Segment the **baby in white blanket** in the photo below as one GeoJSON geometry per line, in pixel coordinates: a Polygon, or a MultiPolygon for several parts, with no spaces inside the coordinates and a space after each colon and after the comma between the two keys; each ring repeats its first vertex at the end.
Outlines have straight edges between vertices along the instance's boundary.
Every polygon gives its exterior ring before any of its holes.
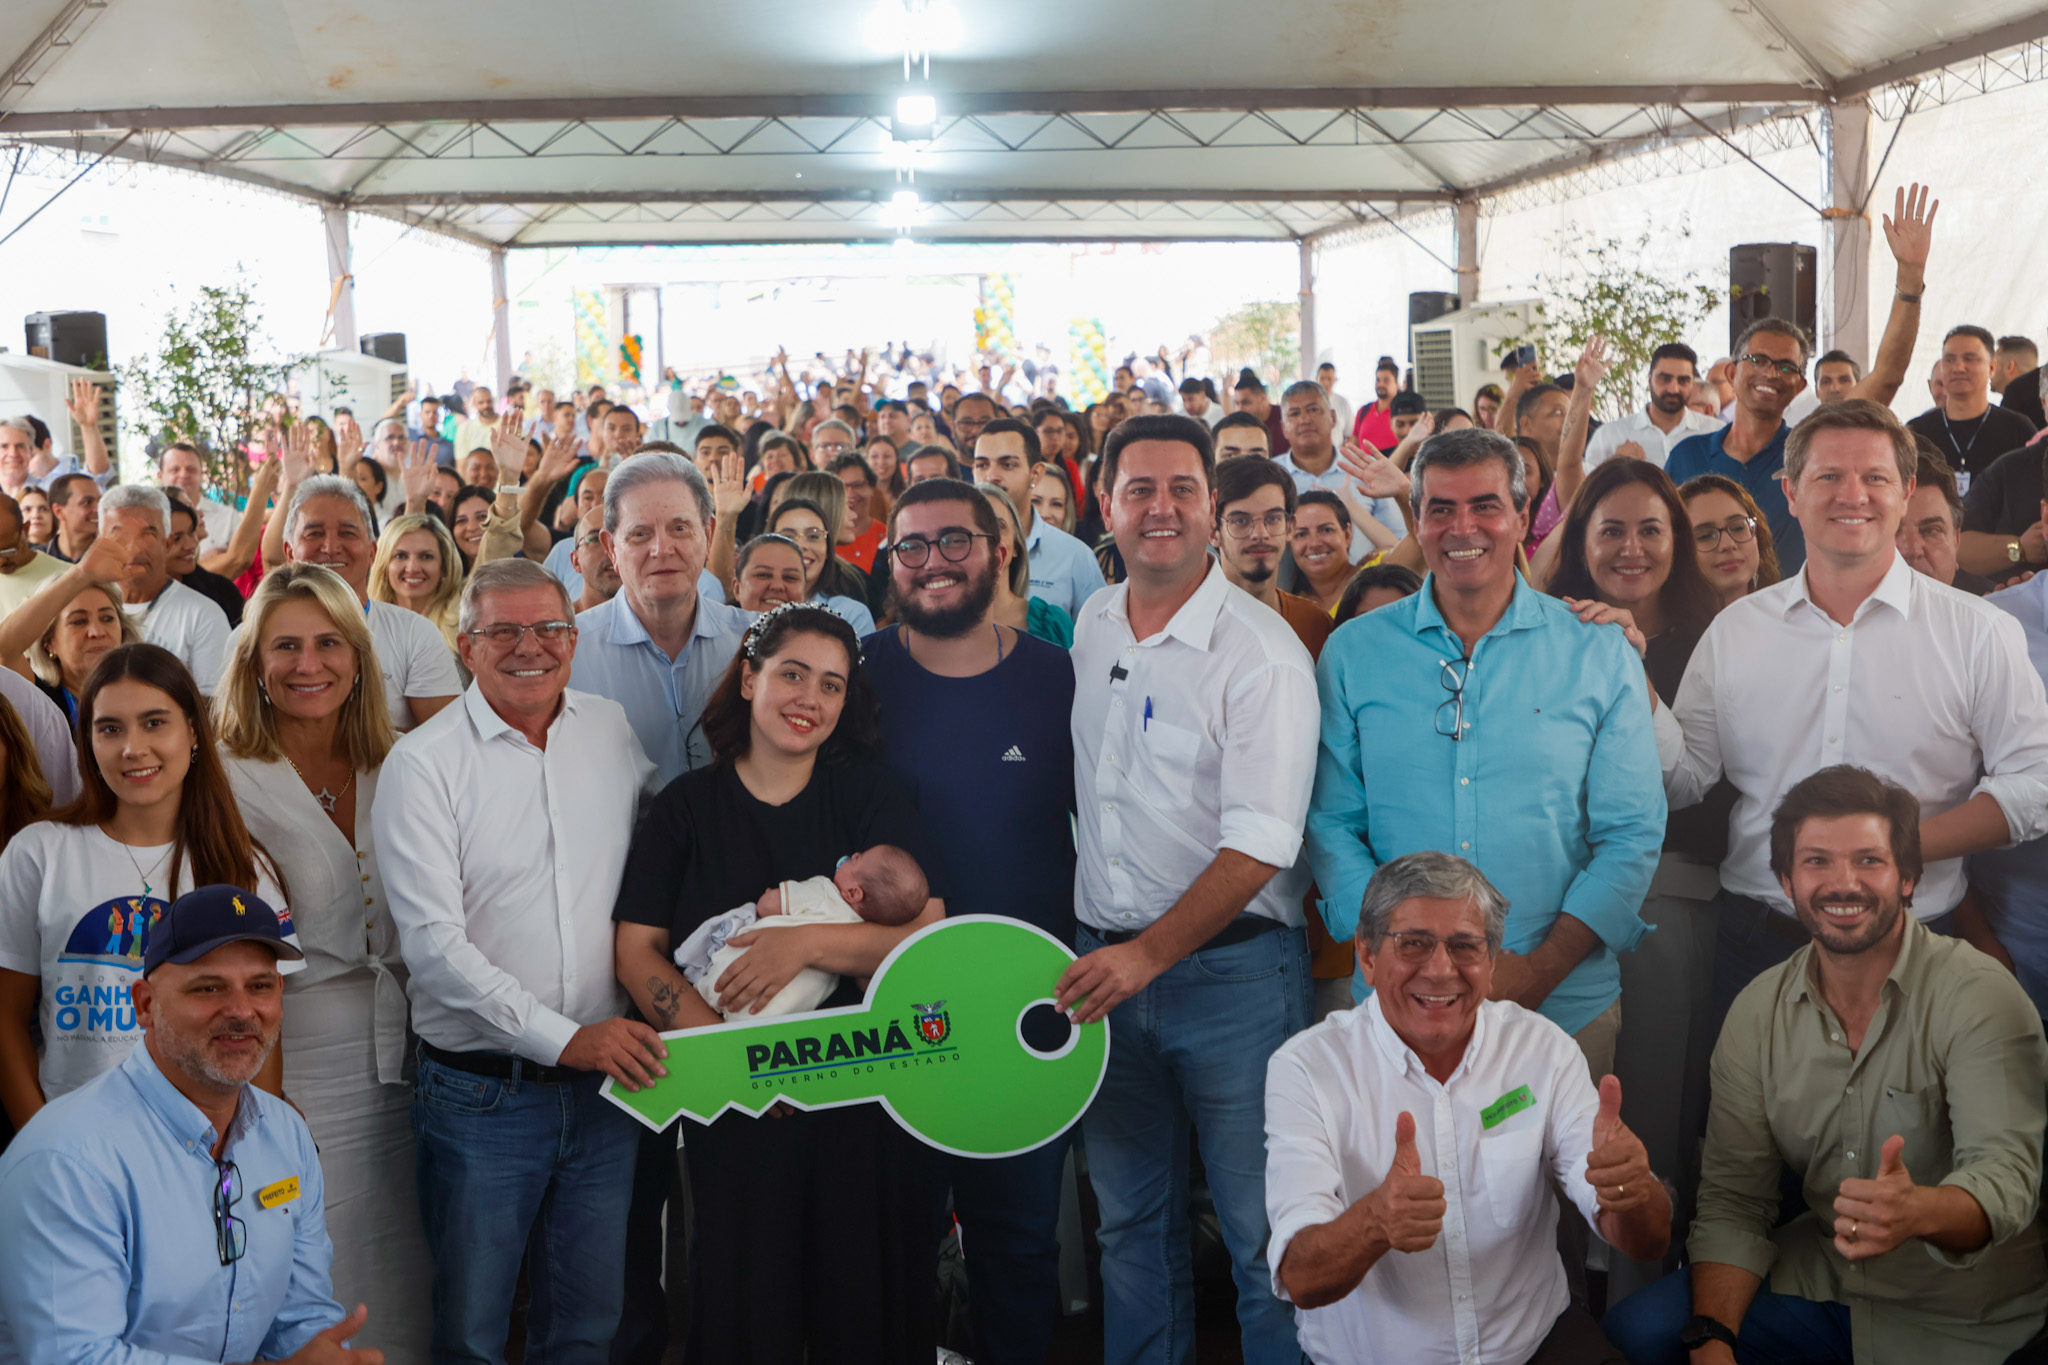
{"type": "MultiPolygon", "coordinates": [[[[674,961],[708,1004],[729,1019],[743,1016],[722,1009],[717,984],[727,968],[749,950],[731,945],[728,940],[751,930],[825,923],[869,923],[898,927],[918,917],[929,897],[927,880],[913,857],[899,847],[880,845],[845,858],[832,876],[780,883],[755,901],[705,921],[673,952],[674,961]]],[[[793,1014],[818,1008],[834,989],[837,975],[815,968],[803,968],[782,990],[743,1017],[754,1018],[793,1014]]]]}

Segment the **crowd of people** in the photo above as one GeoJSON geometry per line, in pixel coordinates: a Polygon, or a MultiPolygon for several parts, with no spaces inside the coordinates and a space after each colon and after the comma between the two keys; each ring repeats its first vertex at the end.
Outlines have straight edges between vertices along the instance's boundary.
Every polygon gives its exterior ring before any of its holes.
{"type": "Polygon", "coordinates": [[[504,1361],[515,1321],[529,1361],[930,1362],[940,1246],[958,1235],[973,1362],[1046,1362],[1060,1312],[1062,1174],[1084,1154],[1110,1362],[1188,1361],[1195,1333],[1190,1194],[1204,1187],[1228,1258],[1245,1361],[2000,1362],[2039,1349],[2048,1302],[2040,1207],[2048,1083],[2048,589],[2038,356],[1971,324],[1947,331],[1924,416],[1893,417],[1920,325],[1935,209],[1916,186],[1885,219],[1896,297],[1869,369],[1766,317],[1711,366],[1675,338],[1654,351],[1641,411],[1596,423],[1608,347],[1593,337],[1565,374],[1513,362],[1464,409],[1428,411],[1389,358],[1354,408],[1330,365],[1279,390],[1144,356],[1077,412],[1048,365],[934,386],[910,356],[773,368],[770,392],[661,390],[664,412],[528,387],[405,400],[371,421],[278,418],[235,481],[194,445],[165,445],[148,483],[117,483],[104,448],[59,462],[39,421],[0,417],[0,1101],[0,1360],[504,1361]],[[1076,953],[1047,993],[1073,1023],[1110,1022],[1108,1072],[1077,1128],[1033,1152],[976,1160],[927,1148],[877,1105],[738,1111],[654,1133],[600,1093],[667,1075],[667,1033],[849,1003],[906,936],[960,913],[1024,920],[1076,953]]]}

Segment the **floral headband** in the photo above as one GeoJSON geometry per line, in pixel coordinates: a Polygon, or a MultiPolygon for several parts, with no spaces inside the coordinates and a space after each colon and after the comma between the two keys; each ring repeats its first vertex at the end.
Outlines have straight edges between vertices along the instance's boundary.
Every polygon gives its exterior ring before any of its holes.
{"type": "MultiPolygon", "coordinates": [[[[781,603],[760,614],[747,629],[742,642],[742,653],[751,661],[759,663],[760,657],[760,642],[775,621],[792,613],[815,613],[823,615],[851,630],[851,625],[838,613],[825,604],[806,601],[781,603]]],[[[857,662],[864,662],[864,652],[856,635],[854,653],[857,662]]]]}

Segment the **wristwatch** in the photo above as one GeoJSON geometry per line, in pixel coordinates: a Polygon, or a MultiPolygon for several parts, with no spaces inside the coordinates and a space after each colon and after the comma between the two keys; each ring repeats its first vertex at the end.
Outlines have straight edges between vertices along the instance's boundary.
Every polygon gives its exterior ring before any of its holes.
{"type": "Polygon", "coordinates": [[[500,484],[495,486],[495,491],[499,496],[517,498],[524,492],[524,486],[519,484],[500,484]]]}
{"type": "Polygon", "coordinates": [[[2006,548],[2009,561],[2015,564],[2022,562],[2023,557],[2022,550],[2022,542],[2016,539],[2009,543],[2006,548]]]}
{"type": "Polygon", "coordinates": [[[1694,1315],[1679,1333],[1679,1344],[1688,1351],[1696,1350],[1712,1341],[1718,1341],[1733,1350],[1737,1343],[1736,1334],[1714,1317],[1703,1315],[1694,1315]]]}

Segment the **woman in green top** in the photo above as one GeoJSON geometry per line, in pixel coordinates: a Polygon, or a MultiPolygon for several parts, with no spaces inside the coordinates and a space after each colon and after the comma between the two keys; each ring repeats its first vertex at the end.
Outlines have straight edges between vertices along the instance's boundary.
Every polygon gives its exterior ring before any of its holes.
{"type": "Polygon", "coordinates": [[[1072,619],[1062,608],[1030,595],[1028,552],[1022,539],[1016,514],[1003,487],[985,482],[974,486],[990,500],[1004,529],[1003,533],[1012,553],[1006,573],[997,576],[993,614],[996,622],[1065,648],[1072,648],[1074,628],[1072,619]]]}

